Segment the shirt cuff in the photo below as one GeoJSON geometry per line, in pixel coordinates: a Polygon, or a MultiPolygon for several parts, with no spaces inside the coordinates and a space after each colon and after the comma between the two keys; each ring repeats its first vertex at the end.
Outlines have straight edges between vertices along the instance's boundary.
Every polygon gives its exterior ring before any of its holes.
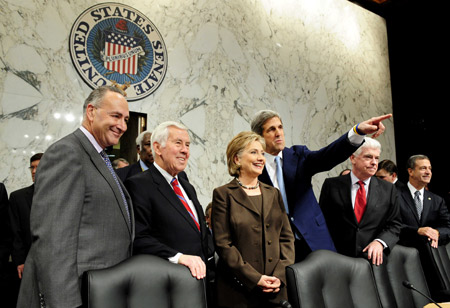
{"type": "Polygon", "coordinates": [[[349,130],[348,135],[348,139],[350,143],[354,146],[359,146],[363,143],[365,135],[359,135],[354,132],[353,128],[349,130]]]}
{"type": "Polygon", "coordinates": [[[382,244],[385,250],[388,246],[387,245],[383,240],[379,239],[374,239],[376,240],[382,244]]]}
{"type": "Polygon", "coordinates": [[[175,256],[168,258],[169,262],[176,264],[178,264],[179,258],[181,257],[182,253],[177,253],[175,256]]]}

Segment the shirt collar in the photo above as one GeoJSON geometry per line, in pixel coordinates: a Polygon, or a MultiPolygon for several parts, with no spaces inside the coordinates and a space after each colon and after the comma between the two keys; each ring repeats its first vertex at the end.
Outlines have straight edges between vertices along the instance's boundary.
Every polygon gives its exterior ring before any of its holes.
{"type": "Polygon", "coordinates": [[[419,190],[417,189],[408,181],[407,186],[408,187],[413,198],[414,198],[415,192],[415,191],[419,191],[420,192],[420,196],[423,197],[424,191],[424,187],[423,187],[420,189],[419,190]]]}
{"type": "MultiPolygon", "coordinates": [[[[353,185],[357,184],[360,179],[355,176],[353,172],[353,171],[350,172],[351,180],[352,185],[353,185]]],[[[370,177],[362,182],[366,183],[365,184],[365,188],[366,186],[367,188],[370,183],[371,177],[370,177]]]]}
{"type": "Polygon", "coordinates": [[[140,168],[141,166],[142,171],[146,171],[148,168],[148,166],[141,160],[139,160],[140,168]]]}
{"type": "Polygon", "coordinates": [[[278,156],[279,156],[282,161],[283,157],[283,154],[281,150],[277,155],[273,155],[266,152],[265,151],[264,155],[266,159],[266,163],[268,161],[273,162],[275,161],[275,157],[278,156]]]}
{"type": "Polygon", "coordinates": [[[177,175],[175,176],[170,175],[168,172],[161,167],[155,162],[153,162],[154,165],[157,169],[159,171],[169,184],[170,184],[172,180],[174,177],[178,179],[177,175]]]}
{"type": "Polygon", "coordinates": [[[80,129],[85,135],[91,143],[94,146],[98,153],[99,153],[104,150],[98,143],[95,138],[85,127],[81,126],[80,129]]]}

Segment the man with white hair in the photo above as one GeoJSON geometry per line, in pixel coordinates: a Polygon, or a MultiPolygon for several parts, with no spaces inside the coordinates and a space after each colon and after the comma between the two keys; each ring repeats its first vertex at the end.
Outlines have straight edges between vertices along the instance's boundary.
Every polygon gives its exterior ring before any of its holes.
{"type": "Polygon", "coordinates": [[[338,253],[353,257],[367,257],[373,264],[378,265],[383,264],[383,252],[389,252],[398,241],[401,225],[399,206],[397,202],[395,186],[391,183],[381,180],[374,176],[377,170],[381,149],[380,143],[372,138],[365,137],[365,142],[351,155],[352,171],[348,175],[325,179],[322,189],[319,202],[332,238],[338,253]]]}
{"type": "Polygon", "coordinates": [[[190,154],[190,138],[186,127],[176,122],[169,121],[159,125],[153,132],[151,141],[154,159],[154,163],[150,165],[148,171],[140,173],[126,180],[125,184],[131,196],[136,213],[136,236],[134,244],[134,254],[151,254],[188,267],[193,277],[200,279],[206,277],[206,270],[208,242],[209,233],[206,226],[203,211],[196,194],[194,187],[184,178],[178,175],[186,168],[190,154]]]}

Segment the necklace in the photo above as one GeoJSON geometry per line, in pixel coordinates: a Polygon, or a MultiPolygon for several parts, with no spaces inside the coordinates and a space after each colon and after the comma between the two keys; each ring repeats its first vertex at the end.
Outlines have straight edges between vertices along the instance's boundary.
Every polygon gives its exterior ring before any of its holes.
{"type": "Polygon", "coordinates": [[[247,186],[241,183],[239,179],[237,177],[236,179],[237,181],[240,186],[246,189],[252,190],[253,189],[257,189],[259,186],[259,180],[255,186],[247,186]]]}

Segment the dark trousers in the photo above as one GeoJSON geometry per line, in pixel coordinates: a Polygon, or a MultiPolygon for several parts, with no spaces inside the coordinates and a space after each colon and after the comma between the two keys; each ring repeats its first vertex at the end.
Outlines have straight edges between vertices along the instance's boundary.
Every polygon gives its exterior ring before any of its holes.
{"type": "Polygon", "coordinates": [[[295,247],[295,263],[297,263],[303,261],[311,252],[311,250],[309,246],[303,238],[299,239],[296,238],[294,243],[295,247]]]}

